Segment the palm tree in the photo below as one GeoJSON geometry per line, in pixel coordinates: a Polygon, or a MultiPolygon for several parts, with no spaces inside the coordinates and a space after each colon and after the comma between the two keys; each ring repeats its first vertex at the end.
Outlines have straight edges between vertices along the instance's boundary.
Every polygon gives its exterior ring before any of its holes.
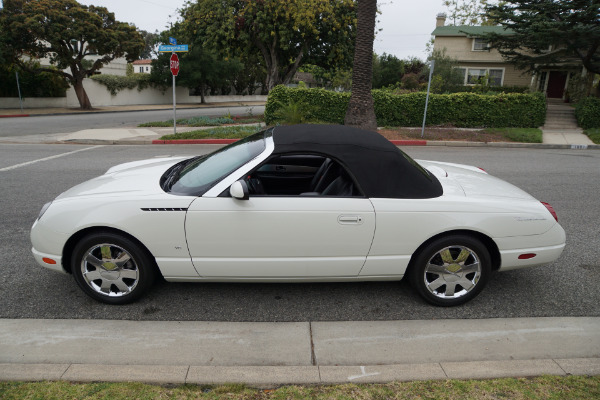
{"type": "Polygon", "coordinates": [[[350,101],[346,112],[344,124],[346,125],[359,127],[364,129],[375,130],[377,126],[372,95],[371,93],[372,85],[372,60],[377,4],[377,0],[358,0],[357,11],[357,32],[355,44],[355,51],[353,63],[352,84],[352,89],[350,101]]]}

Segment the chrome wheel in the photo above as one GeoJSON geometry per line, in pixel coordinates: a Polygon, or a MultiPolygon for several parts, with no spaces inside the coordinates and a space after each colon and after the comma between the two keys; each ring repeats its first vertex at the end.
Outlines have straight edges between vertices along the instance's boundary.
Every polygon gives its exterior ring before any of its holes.
{"type": "Polygon", "coordinates": [[[472,250],[467,247],[458,245],[446,247],[435,254],[427,263],[424,273],[424,282],[429,292],[438,297],[445,299],[455,299],[464,296],[476,286],[481,276],[481,265],[477,254],[472,250]]]}
{"type": "Polygon", "coordinates": [[[91,289],[97,293],[105,296],[114,297],[118,297],[126,295],[132,292],[136,287],[139,281],[139,270],[137,265],[131,254],[121,247],[114,244],[107,243],[103,243],[94,246],[86,251],[81,261],[81,272],[84,279],[91,289]]]}
{"type": "Polygon", "coordinates": [[[457,234],[436,239],[425,245],[414,257],[407,273],[414,289],[428,302],[440,306],[454,306],[462,304],[477,296],[485,286],[490,276],[492,270],[490,253],[485,245],[478,239],[469,235],[457,234]]]}

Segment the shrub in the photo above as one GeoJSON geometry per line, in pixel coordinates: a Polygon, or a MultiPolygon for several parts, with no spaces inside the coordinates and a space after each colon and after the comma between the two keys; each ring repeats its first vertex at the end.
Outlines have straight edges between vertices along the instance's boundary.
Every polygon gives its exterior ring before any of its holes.
{"type": "MultiPolygon", "coordinates": [[[[426,125],[453,125],[459,127],[539,127],[544,123],[546,108],[545,98],[542,93],[526,94],[510,94],[484,95],[472,93],[458,93],[454,94],[432,94],[430,97],[426,125]]],[[[342,124],[350,96],[350,93],[337,93],[320,89],[296,89],[277,86],[270,92],[265,109],[265,120],[268,125],[276,121],[277,110],[284,104],[295,102],[302,102],[316,108],[311,118],[325,122],[342,124]]],[[[421,126],[422,122],[426,93],[418,92],[397,95],[381,90],[372,90],[378,126],[421,126]]]]}
{"type": "Polygon", "coordinates": [[[409,90],[417,89],[419,86],[419,79],[417,75],[412,73],[407,73],[401,78],[402,87],[409,90]]]}
{"type": "MultiPolygon", "coordinates": [[[[32,73],[13,65],[0,65],[0,97],[18,97],[19,95],[16,78],[15,71],[19,73],[19,83],[22,98],[33,97],[65,97],[69,85],[64,78],[57,74],[49,72],[32,73]]],[[[40,67],[39,62],[29,62],[28,67],[33,70],[40,67]]]]}
{"type": "Polygon", "coordinates": [[[594,97],[586,97],[576,104],[575,113],[578,125],[584,129],[596,128],[600,128],[600,98],[594,97]]]}

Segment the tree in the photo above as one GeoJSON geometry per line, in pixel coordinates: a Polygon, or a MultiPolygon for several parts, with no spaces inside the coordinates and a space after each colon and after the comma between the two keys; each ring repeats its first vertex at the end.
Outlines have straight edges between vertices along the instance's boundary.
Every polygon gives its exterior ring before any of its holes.
{"type": "Polygon", "coordinates": [[[493,48],[498,49],[502,56],[522,69],[534,71],[551,66],[583,65],[588,72],[600,74],[600,25],[599,20],[600,6],[597,0],[519,0],[486,7],[486,13],[492,21],[502,25],[506,30],[506,34],[491,33],[484,36],[493,48]]]}
{"type": "Polygon", "coordinates": [[[223,56],[236,56],[245,61],[254,52],[259,52],[267,72],[264,87],[265,92],[282,83],[289,83],[300,65],[307,61],[323,66],[350,64],[349,54],[352,47],[355,23],[354,4],[353,0],[291,0],[287,1],[275,0],[200,0],[196,3],[191,3],[181,11],[184,22],[191,34],[203,37],[205,47],[219,50],[223,56]]]}
{"type": "Polygon", "coordinates": [[[25,69],[29,69],[26,60],[30,58],[40,59],[48,58],[51,65],[58,68],[40,66],[34,70],[40,72],[44,71],[60,75],[73,86],[82,109],[90,109],[92,106],[83,86],[83,80],[116,58],[126,57],[129,62],[137,59],[144,46],[143,39],[133,26],[115,20],[114,14],[103,7],[81,5],[74,0],[4,0],[4,8],[0,10],[0,31],[5,32],[2,54],[9,54],[11,61],[25,69]],[[86,56],[94,56],[94,60],[90,61],[86,56]]]}
{"type": "Polygon", "coordinates": [[[405,71],[403,61],[394,56],[384,53],[380,56],[373,54],[373,88],[380,88],[395,84],[401,81],[405,71]]]}
{"type": "Polygon", "coordinates": [[[143,50],[140,54],[140,59],[151,59],[152,57],[157,55],[156,47],[160,40],[161,34],[156,30],[154,33],[143,30],[137,31],[140,33],[144,40],[145,45],[143,50]]]}
{"type": "Polygon", "coordinates": [[[345,117],[344,124],[371,130],[376,130],[377,126],[374,108],[373,98],[371,93],[372,85],[372,69],[373,65],[372,61],[377,5],[377,0],[358,0],[357,11],[357,31],[353,64],[352,83],[352,91],[345,117]]]}
{"type": "MultiPolygon", "coordinates": [[[[162,32],[156,42],[166,42],[169,36],[173,36],[184,42],[189,44],[189,53],[179,53],[180,63],[180,70],[176,82],[178,86],[183,86],[197,90],[201,97],[201,103],[205,103],[204,95],[209,87],[215,90],[232,87],[233,77],[242,70],[243,66],[237,59],[222,58],[214,51],[204,48],[201,38],[188,36],[180,23],[176,23],[170,30],[162,32]]],[[[171,85],[172,79],[170,68],[170,61],[171,53],[164,53],[159,55],[157,59],[152,61],[151,82],[165,86],[171,85]]]]}
{"type": "Polygon", "coordinates": [[[486,6],[488,6],[489,2],[488,0],[444,0],[443,5],[447,7],[449,12],[448,17],[452,25],[494,25],[484,13],[486,6]]]}

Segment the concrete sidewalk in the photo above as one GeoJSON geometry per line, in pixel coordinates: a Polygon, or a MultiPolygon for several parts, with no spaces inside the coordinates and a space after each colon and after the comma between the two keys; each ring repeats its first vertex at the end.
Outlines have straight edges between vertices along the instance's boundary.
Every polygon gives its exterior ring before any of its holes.
{"type": "MultiPolygon", "coordinates": [[[[0,109],[0,118],[27,117],[42,115],[52,115],[69,114],[74,115],[79,114],[102,113],[127,112],[161,110],[169,110],[173,108],[173,104],[164,104],[160,105],[135,105],[113,106],[107,106],[95,107],[90,110],[82,110],[79,108],[38,108],[12,109],[0,109]]],[[[241,102],[232,101],[228,102],[220,102],[200,104],[196,103],[177,103],[177,109],[206,108],[218,108],[240,106],[246,106],[265,105],[266,101],[245,101],[241,102]]]]}
{"type": "Polygon", "coordinates": [[[230,382],[239,382],[261,387],[285,384],[354,383],[439,379],[458,379],[537,376],[542,375],[600,375],[600,318],[517,318],[512,319],[408,321],[356,322],[243,323],[229,322],[172,322],[85,320],[3,320],[0,324],[0,380],[138,381],[165,384],[172,383],[212,384],[230,382]]]}

